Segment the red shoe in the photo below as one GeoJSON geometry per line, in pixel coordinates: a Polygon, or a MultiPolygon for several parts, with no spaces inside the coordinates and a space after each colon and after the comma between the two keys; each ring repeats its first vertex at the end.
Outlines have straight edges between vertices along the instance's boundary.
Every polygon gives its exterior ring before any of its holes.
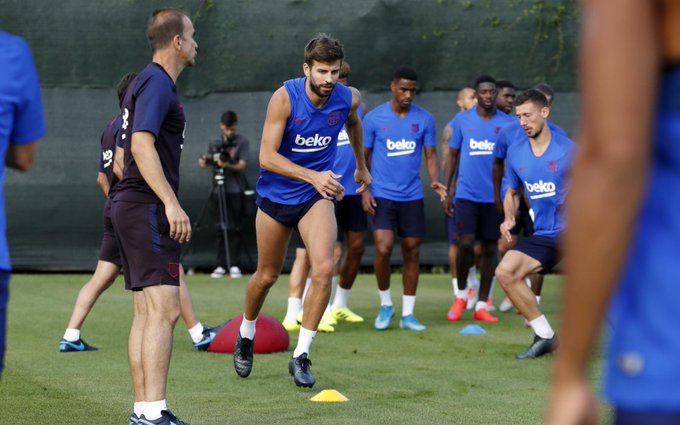
{"type": "Polygon", "coordinates": [[[456,298],[454,302],[447,315],[447,320],[454,322],[460,320],[465,309],[467,304],[466,299],[456,298]]]}
{"type": "Polygon", "coordinates": [[[498,322],[498,318],[497,318],[493,316],[485,309],[480,309],[473,314],[473,320],[486,322],[490,323],[494,323],[498,322]]]}

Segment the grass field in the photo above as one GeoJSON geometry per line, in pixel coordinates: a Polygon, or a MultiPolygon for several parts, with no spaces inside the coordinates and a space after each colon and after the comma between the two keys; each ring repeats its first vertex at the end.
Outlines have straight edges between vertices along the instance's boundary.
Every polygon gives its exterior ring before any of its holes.
{"type": "MultiPolygon", "coordinates": [[[[287,364],[298,335],[292,333],[290,352],[256,356],[252,375],[246,379],[238,378],[233,369],[231,356],[194,351],[185,324],[177,323],[168,390],[169,408],[193,425],[224,424],[537,424],[541,423],[547,392],[552,358],[518,362],[513,355],[526,349],[532,337],[519,315],[498,313],[502,322],[482,326],[489,332],[482,336],[463,336],[457,332],[471,322],[469,311],[459,323],[446,322],[445,314],[451,303],[451,284],[448,275],[421,275],[415,315],[430,328],[421,334],[398,329],[398,319],[386,333],[373,330],[372,323],[379,306],[374,276],[360,275],[350,300],[351,307],[368,320],[358,325],[341,323],[334,334],[318,334],[311,351],[312,369],[317,382],[312,390],[297,389],[287,371],[287,364]],[[322,389],[336,389],[351,400],[347,403],[315,403],[308,400],[322,389]]],[[[98,352],[60,354],[57,349],[78,291],[89,275],[14,275],[11,285],[6,372],[0,384],[0,424],[127,424],[133,401],[127,362],[126,341],[132,314],[130,293],[124,291],[121,279],[102,296],[82,329],[84,340],[100,348],[98,352]]],[[[187,276],[194,303],[203,324],[215,325],[242,312],[247,277],[235,280],[214,280],[205,275],[187,276]]],[[[271,291],[262,312],[281,319],[285,313],[287,294],[287,276],[283,276],[271,291]]],[[[561,278],[550,276],[544,285],[543,308],[550,321],[557,325],[561,278]]],[[[393,276],[393,297],[397,313],[401,307],[400,275],[393,276]]],[[[593,381],[599,381],[599,361],[593,371],[593,381]]],[[[501,300],[501,292],[497,289],[494,299],[501,300]]],[[[610,414],[604,410],[605,422],[610,414]]]]}

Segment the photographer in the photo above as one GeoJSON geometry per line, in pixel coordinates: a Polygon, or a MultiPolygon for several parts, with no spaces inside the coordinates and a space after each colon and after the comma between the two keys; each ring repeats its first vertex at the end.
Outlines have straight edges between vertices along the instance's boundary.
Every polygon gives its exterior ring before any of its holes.
{"type": "Polygon", "coordinates": [[[222,132],[221,137],[210,144],[208,154],[201,157],[198,162],[200,168],[213,167],[213,189],[211,193],[212,209],[217,225],[217,266],[210,276],[214,278],[222,278],[228,271],[231,278],[237,278],[241,276],[240,268],[233,264],[231,268],[227,270],[227,256],[219,211],[219,198],[217,192],[222,181],[227,214],[227,227],[230,258],[238,259],[238,252],[234,248],[241,248],[242,244],[241,228],[243,213],[243,192],[246,188],[247,184],[244,172],[245,172],[249,155],[249,143],[247,139],[237,133],[238,121],[236,113],[232,111],[226,111],[221,115],[220,126],[222,132]]]}

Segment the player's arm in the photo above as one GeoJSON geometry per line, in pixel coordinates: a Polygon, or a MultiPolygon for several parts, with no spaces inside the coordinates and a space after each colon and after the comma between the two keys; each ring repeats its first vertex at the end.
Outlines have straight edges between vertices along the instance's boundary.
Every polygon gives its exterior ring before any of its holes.
{"type": "Polygon", "coordinates": [[[507,191],[503,202],[504,220],[500,228],[502,237],[506,238],[508,242],[512,242],[512,236],[510,232],[516,225],[516,217],[519,205],[519,195],[517,190],[509,187],[507,191]]]}
{"type": "Polygon", "coordinates": [[[430,180],[430,186],[439,197],[440,201],[446,203],[447,199],[447,187],[439,181],[439,164],[435,147],[425,147],[424,149],[427,169],[430,180]]]}
{"type": "Polygon", "coordinates": [[[169,236],[180,243],[189,241],[191,234],[191,227],[189,219],[187,215],[181,207],[177,198],[171,186],[165,177],[159,157],[154,145],[155,141],[155,137],[153,133],[142,131],[132,133],[131,142],[131,153],[140,172],[145,181],[165,206],[165,210],[170,226],[170,232],[169,236]]]}
{"type": "Polygon", "coordinates": [[[371,176],[366,164],[363,152],[363,127],[362,122],[358,114],[358,110],[362,100],[361,94],[356,88],[350,87],[352,94],[352,104],[350,112],[346,122],[345,126],[356,161],[355,181],[361,186],[355,192],[362,193],[367,191],[372,181],[371,176]]]}
{"type": "Polygon", "coordinates": [[[502,179],[504,172],[504,168],[505,162],[503,158],[494,157],[493,168],[493,174],[494,198],[496,207],[499,213],[503,212],[504,208],[504,200],[501,200],[501,193],[502,179]]]}
{"type": "Polygon", "coordinates": [[[442,161],[441,167],[442,171],[446,169],[446,164],[449,158],[449,144],[453,129],[450,125],[446,125],[443,130],[442,133],[441,147],[442,161]]]}
{"type": "Polygon", "coordinates": [[[37,143],[37,139],[35,142],[19,144],[10,144],[7,150],[5,161],[7,166],[18,170],[24,172],[29,170],[35,157],[37,143]]]}
{"type": "Polygon", "coordinates": [[[587,364],[608,303],[628,253],[630,240],[643,195],[651,149],[652,113],[655,109],[654,97],[657,92],[657,74],[660,68],[655,10],[659,6],[653,2],[610,0],[584,1],[581,64],[583,107],[583,126],[579,153],[574,164],[567,209],[568,227],[565,238],[566,282],[560,348],[554,367],[552,394],[546,423],[551,424],[597,423],[595,401],[587,387],[587,364]],[[630,91],[630,81],[635,81],[636,90],[630,91]]]}
{"type": "MultiPolygon", "coordinates": [[[[459,161],[459,150],[450,147],[447,160],[445,162],[445,166],[443,174],[443,184],[447,189],[448,199],[453,200],[455,197],[455,183],[453,176],[457,174],[459,161]]],[[[453,206],[452,202],[447,202],[444,207],[445,214],[451,218],[453,215],[453,206]]]]}
{"type": "Polygon", "coordinates": [[[113,168],[114,175],[119,179],[117,180],[123,180],[124,160],[124,150],[121,146],[116,146],[115,151],[114,159],[113,168]]]}
{"type": "Polygon", "coordinates": [[[306,182],[313,185],[316,190],[326,199],[332,199],[343,194],[344,188],[337,180],[340,176],[328,171],[319,172],[299,166],[286,158],[278,152],[280,147],[286,125],[291,113],[291,109],[289,97],[284,87],[280,87],[272,96],[269,103],[265,120],[260,148],[259,159],[261,168],[274,173],[293,179],[306,182]]]}
{"type": "Polygon", "coordinates": [[[98,172],[97,179],[97,183],[100,188],[106,197],[108,197],[109,189],[110,191],[110,186],[107,178],[105,173],[101,172],[98,172]]]}

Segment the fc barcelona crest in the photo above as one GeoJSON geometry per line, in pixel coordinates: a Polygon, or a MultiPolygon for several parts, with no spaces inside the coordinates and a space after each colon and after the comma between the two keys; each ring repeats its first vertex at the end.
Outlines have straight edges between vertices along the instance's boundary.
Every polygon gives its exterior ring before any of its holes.
{"type": "Polygon", "coordinates": [[[500,126],[496,126],[494,130],[495,135],[496,134],[500,134],[499,133],[501,129],[501,127],[500,126]]]}
{"type": "Polygon", "coordinates": [[[411,131],[414,133],[418,133],[419,131],[419,125],[418,123],[415,123],[411,124],[411,131]]]}
{"type": "Polygon", "coordinates": [[[558,170],[558,163],[555,161],[549,161],[548,164],[548,171],[551,172],[557,172],[558,170]]]}
{"type": "Polygon", "coordinates": [[[338,124],[340,120],[341,116],[341,112],[335,111],[337,112],[332,112],[328,115],[328,119],[327,122],[328,126],[334,126],[338,124]]]}

